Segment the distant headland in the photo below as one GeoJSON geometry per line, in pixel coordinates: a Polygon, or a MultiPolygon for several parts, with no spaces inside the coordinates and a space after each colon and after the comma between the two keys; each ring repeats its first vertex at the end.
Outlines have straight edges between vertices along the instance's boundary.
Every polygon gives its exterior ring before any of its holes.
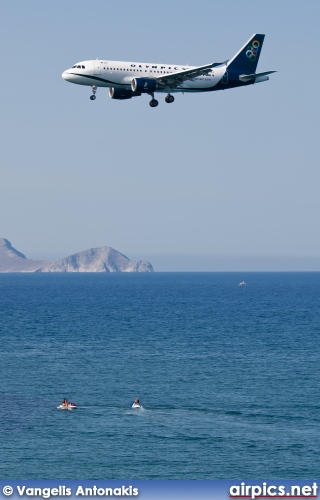
{"type": "Polygon", "coordinates": [[[14,248],[8,240],[4,238],[0,238],[0,273],[35,272],[49,272],[53,273],[62,272],[126,272],[153,272],[153,268],[150,262],[144,261],[133,261],[118,251],[108,246],[93,248],[79,252],[62,259],[54,261],[28,259],[26,256],[14,248]]]}

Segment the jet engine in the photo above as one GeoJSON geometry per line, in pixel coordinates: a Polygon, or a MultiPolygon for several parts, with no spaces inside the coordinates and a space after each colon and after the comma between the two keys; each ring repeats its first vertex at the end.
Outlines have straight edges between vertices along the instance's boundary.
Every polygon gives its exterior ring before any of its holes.
{"type": "Polygon", "coordinates": [[[158,85],[156,81],[151,79],[145,78],[134,78],[131,83],[131,87],[133,92],[148,93],[154,92],[156,89],[158,85]]]}
{"type": "Polygon", "coordinates": [[[113,87],[109,89],[109,94],[112,99],[122,100],[129,99],[136,96],[141,96],[141,93],[137,92],[133,92],[132,90],[117,88],[113,88],[113,87]]]}

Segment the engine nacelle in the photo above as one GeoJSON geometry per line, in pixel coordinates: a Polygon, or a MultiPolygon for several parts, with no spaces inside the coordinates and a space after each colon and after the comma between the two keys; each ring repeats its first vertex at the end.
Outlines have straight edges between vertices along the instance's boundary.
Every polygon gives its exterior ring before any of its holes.
{"type": "Polygon", "coordinates": [[[156,81],[151,79],[145,78],[134,78],[131,83],[131,87],[133,92],[148,93],[154,92],[156,89],[158,85],[156,81]]]}
{"type": "Polygon", "coordinates": [[[112,99],[122,100],[129,99],[136,96],[141,96],[141,93],[136,93],[131,90],[118,88],[113,88],[113,87],[109,89],[109,94],[112,99]]]}

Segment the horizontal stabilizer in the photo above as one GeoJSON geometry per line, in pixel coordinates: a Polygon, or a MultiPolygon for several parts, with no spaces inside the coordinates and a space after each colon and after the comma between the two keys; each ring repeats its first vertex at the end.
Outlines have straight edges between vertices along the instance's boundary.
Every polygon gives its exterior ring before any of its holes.
{"type": "Polygon", "coordinates": [[[241,75],[239,76],[239,80],[246,83],[252,80],[261,81],[263,81],[263,77],[267,77],[266,76],[275,72],[277,71],[268,71],[266,72],[257,73],[246,75],[247,74],[241,75]]]}

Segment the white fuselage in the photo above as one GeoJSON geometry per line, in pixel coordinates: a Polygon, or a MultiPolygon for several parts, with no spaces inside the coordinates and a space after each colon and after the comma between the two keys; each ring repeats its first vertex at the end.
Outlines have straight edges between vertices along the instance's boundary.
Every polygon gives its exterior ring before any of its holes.
{"type": "MultiPolygon", "coordinates": [[[[115,88],[131,89],[131,83],[134,78],[154,78],[165,77],[172,74],[194,68],[188,65],[184,66],[170,64],[148,63],[117,61],[100,60],[90,60],[77,63],[72,68],[68,69],[62,73],[62,78],[67,81],[77,84],[91,86],[115,88]]],[[[170,92],[200,92],[213,87],[219,83],[223,76],[226,70],[226,64],[211,69],[210,74],[197,76],[182,83],[175,88],[170,88],[170,92]]],[[[169,87],[157,88],[156,92],[168,92],[169,87]]]]}

